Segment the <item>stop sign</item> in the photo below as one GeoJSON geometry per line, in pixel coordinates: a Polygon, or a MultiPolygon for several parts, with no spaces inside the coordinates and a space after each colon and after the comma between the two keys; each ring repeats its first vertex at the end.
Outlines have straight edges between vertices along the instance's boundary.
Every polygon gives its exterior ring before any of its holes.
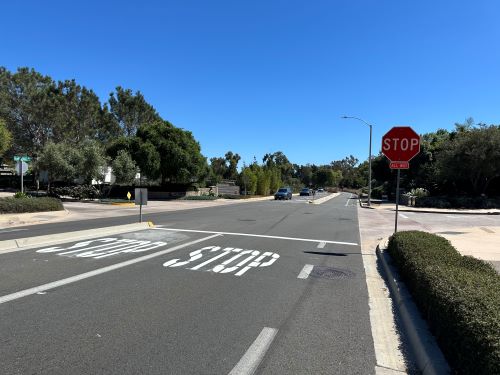
{"type": "Polygon", "coordinates": [[[397,127],[394,127],[385,134],[382,139],[382,152],[391,162],[407,162],[409,161],[420,152],[420,137],[411,127],[405,126],[401,126],[397,127]]]}

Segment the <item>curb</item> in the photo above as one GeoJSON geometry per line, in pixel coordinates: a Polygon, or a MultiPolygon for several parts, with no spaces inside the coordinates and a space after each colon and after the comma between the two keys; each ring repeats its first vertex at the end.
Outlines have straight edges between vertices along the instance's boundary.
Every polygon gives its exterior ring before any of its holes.
{"type": "Polygon", "coordinates": [[[389,289],[393,299],[395,308],[398,310],[410,346],[415,357],[417,366],[423,375],[433,375],[450,374],[451,370],[436,342],[434,337],[429,331],[426,322],[421,318],[420,314],[405,285],[399,280],[399,276],[395,270],[388,264],[390,257],[386,251],[387,237],[377,245],[376,251],[377,257],[381,263],[389,289]]]}
{"type": "MultiPolygon", "coordinates": [[[[459,211],[441,211],[423,210],[403,209],[399,208],[399,212],[404,212],[425,213],[441,214],[458,215],[500,215],[500,212],[473,212],[467,211],[469,212],[459,211]]],[[[395,209],[391,209],[390,211],[395,212],[395,209]]]]}
{"type": "Polygon", "coordinates": [[[153,222],[145,222],[141,223],[130,224],[93,229],[61,233],[17,239],[2,241],[0,241],[0,254],[3,254],[28,249],[35,248],[40,246],[58,244],[72,241],[76,241],[93,238],[106,235],[111,235],[125,233],[142,230],[154,227],[153,222]]]}

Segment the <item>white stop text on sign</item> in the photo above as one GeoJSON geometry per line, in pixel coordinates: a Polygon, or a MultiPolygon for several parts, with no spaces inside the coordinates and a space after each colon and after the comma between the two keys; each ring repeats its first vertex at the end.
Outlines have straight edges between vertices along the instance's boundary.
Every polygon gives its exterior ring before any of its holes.
{"type": "Polygon", "coordinates": [[[189,259],[185,260],[175,259],[171,259],[163,264],[164,267],[181,267],[192,270],[200,270],[203,268],[207,271],[223,274],[233,274],[236,276],[241,276],[251,269],[255,269],[272,265],[280,256],[273,252],[261,252],[257,250],[248,250],[239,248],[227,247],[223,248],[219,246],[208,246],[189,253],[189,259]]]}
{"type": "Polygon", "coordinates": [[[383,150],[386,151],[392,150],[397,151],[411,151],[415,150],[419,148],[419,139],[415,138],[387,138],[383,140],[383,150]]]}

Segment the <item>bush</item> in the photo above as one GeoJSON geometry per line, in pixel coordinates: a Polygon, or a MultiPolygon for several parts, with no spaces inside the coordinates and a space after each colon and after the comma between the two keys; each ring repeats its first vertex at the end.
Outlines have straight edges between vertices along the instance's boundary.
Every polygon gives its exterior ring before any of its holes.
{"type": "Polygon", "coordinates": [[[371,194],[371,198],[378,199],[382,199],[382,195],[384,194],[384,187],[382,186],[377,186],[379,187],[372,188],[371,194]]]}
{"type": "Polygon", "coordinates": [[[53,211],[64,210],[63,206],[60,200],[53,198],[42,197],[44,198],[0,198],[0,213],[4,214],[9,213],[26,213],[30,212],[53,211]]]}
{"type": "Polygon", "coordinates": [[[500,208],[500,198],[472,197],[459,197],[419,197],[416,199],[415,206],[418,207],[443,208],[451,208],[474,209],[483,209],[500,208]]]}
{"type": "Polygon", "coordinates": [[[27,198],[29,197],[26,193],[22,192],[16,192],[13,197],[17,199],[22,198],[27,198]]]}
{"type": "Polygon", "coordinates": [[[212,195],[202,195],[200,196],[187,196],[182,199],[187,200],[215,200],[219,198],[212,195]]]}
{"type": "Polygon", "coordinates": [[[61,198],[63,196],[68,196],[72,198],[80,200],[85,199],[96,199],[100,197],[100,192],[95,186],[91,185],[79,185],[75,186],[56,187],[51,190],[50,195],[57,198],[61,198]]]}
{"type": "Polygon", "coordinates": [[[390,238],[388,250],[399,270],[402,278],[406,283],[422,314],[428,323],[451,367],[459,374],[500,374],[500,276],[490,264],[474,258],[460,255],[454,247],[444,238],[428,233],[416,231],[398,232],[390,238]]]}

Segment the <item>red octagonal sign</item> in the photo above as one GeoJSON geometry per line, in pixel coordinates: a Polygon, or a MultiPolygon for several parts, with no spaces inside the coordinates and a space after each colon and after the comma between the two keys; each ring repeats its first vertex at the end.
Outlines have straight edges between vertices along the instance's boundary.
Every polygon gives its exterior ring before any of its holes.
{"type": "Polygon", "coordinates": [[[383,136],[382,141],[382,153],[392,162],[407,162],[409,161],[420,152],[420,137],[411,127],[405,126],[401,126],[397,127],[394,127],[383,136]]]}

